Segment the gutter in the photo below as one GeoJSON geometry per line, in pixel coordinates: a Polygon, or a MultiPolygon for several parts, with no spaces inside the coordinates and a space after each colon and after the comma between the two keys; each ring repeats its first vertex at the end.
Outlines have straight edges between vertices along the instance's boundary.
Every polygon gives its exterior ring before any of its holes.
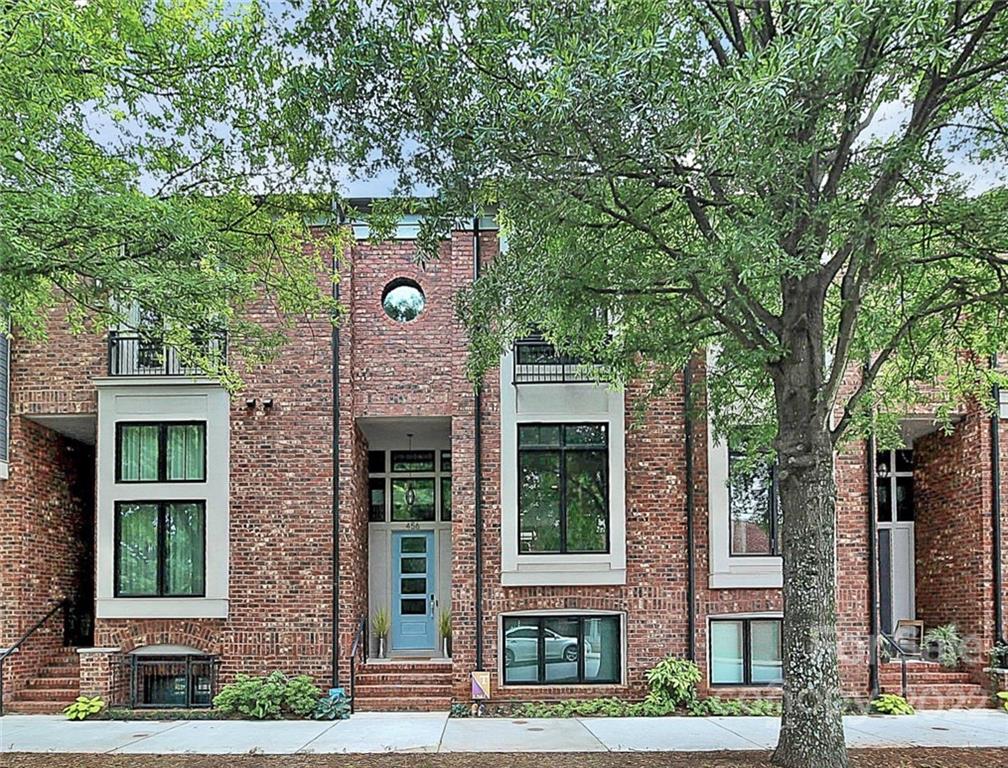
{"type": "MultiPolygon", "coordinates": [[[[1001,467],[1000,444],[1000,414],[1001,394],[1000,387],[996,382],[992,388],[995,407],[990,424],[991,434],[992,506],[992,556],[992,573],[994,593],[993,610],[995,642],[1005,643],[1004,613],[1003,608],[1002,540],[1001,511],[1001,467]]],[[[997,355],[991,355],[989,368],[997,370],[997,355]]]]}
{"type": "MultiPolygon", "coordinates": [[[[483,559],[483,520],[482,497],[482,442],[481,425],[482,407],[480,387],[477,383],[474,399],[474,425],[475,477],[474,482],[475,502],[474,511],[475,545],[475,632],[476,653],[475,664],[477,671],[483,671],[483,575],[482,571],[483,559]]],[[[479,279],[481,263],[480,242],[479,236],[480,228],[479,214],[473,217],[473,264],[474,282],[479,279]]]]}
{"type": "Polygon", "coordinates": [[[692,360],[689,360],[684,368],[683,383],[685,442],[685,494],[687,537],[686,541],[687,551],[687,629],[688,647],[687,656],[690,661],[695,661],[696,655],[695,562],[694,519],[694,507],[695,503],[694,490],[693,433],[692,398],[692,379],[693,375],[692,360]]]}

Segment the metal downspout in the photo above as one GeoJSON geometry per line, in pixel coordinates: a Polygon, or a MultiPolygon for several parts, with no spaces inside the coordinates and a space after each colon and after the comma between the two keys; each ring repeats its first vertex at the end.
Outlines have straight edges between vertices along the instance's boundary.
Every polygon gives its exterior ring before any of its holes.
{"type": "MultiPolygon", "coordinates": [[[[475,497],[474,516],[475,538],[475,618],[476,671],[484,670],[483,656],[483,538],[482,479],[482,440],[481,427],[482,407],[480,387],[477,383],[474,400],[474,460],[475,468],[474,489],[475,497]]],[[[477,213],[473,220],[473,265],[474,281],[479,279],[481,266],[480,239],[480,221],[477,213]]]]}
{"type": "MultiPolygon", "coordinates": [[[[339,663],[340,659],[339,642],[340,618],[340,530],[339,507],[340,485],[340,453],[339,449],[340,429],[340,390],[339,379],[340,333],[338,324],[334,323],[331,336],[332,358],[332,414],[333,428],[332,447],[333,461],[332,484],[332,526],[333,530],[332,549],[332,570],[333,592],[332,615],[332,672],[331,677],[332,687],[339,687],[339,663]]],[[[338,303],[340,296],[339,280],[333,280],[332,297],[338,303]]],[[[337,276],[337,254],[335,248],[332,255],[332,277],[337,276]]]]}
{"type": "Polygon", "coordinates": [[[692,661],[696,659],[695,558],[694,523],[694,486],[692,387],[693,368],[691,359],[684,368],[683,383],[685,446],[685,496],[687,536],[686,540],[687,552],[687,621],[688,659],[692,661]]]}
{"type": "Polygon", "coordinates": [[[880,691],[878,641],[879,623],[878,586],[877,521],[877,496],[875,480],[876,468],[876,440],[873,432],[866,442],[867,459],[866,463],[868,488],[868,557],[869,573],[868,592],[869,614],[869,679],[871,698],[876,698],[880,691]]]}
{"type": "MultiPolygon", "coordinates": [[[[1000,404],[1001,394],[999,385],[995,383],[992,388],[995,407],[991,420],[991,458],[992,480],[992,571],[994,594],[993,608],[994,612],[994,629],[995,641],[1005,642],[1003,606],[1002,541],[1001,510],[1000,404]]],[[[997,370],[997,355],[991,355],[990,366],[992,370],[997,370]]]]}

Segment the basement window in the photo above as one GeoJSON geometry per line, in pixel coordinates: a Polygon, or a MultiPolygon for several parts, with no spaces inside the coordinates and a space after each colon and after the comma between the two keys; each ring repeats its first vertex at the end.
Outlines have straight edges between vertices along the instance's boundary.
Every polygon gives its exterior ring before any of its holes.
{"type": "Polygon", "coordinates": [[[203,654],[171,654],[159,655],[143,651],[129,655],[131,706],[137,708],[210,708],[215,693],[218,661],[213,657],[203,654]]]}
{"type": "Polygon", "coordinates": [[[714,620],[710,621],[710,680],[712,685],[755,686],[780,685],[783,681],[782,644],[782,621],[778,618],[746,618],[744,619],[714,620]]]}

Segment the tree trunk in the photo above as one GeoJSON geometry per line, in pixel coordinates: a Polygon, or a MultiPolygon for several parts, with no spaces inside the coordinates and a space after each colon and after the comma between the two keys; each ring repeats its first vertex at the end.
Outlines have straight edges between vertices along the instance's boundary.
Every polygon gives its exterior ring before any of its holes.
{"type": "Polygon", "coordinates": [[[823,367],[822,328],[815,298],[807,296],[793,303],[794,313],[785,312],[786,344],[791,353],[775,367],[773,376],[778,416],[779,497],[782,510],[784,623],[783,628],[784,686],[781,730],[773,763],[788,768],[846,768],[848,761],[843,730],[837,649],[836,568],[836,489],[828,410],[820,401],[823,367]]]}

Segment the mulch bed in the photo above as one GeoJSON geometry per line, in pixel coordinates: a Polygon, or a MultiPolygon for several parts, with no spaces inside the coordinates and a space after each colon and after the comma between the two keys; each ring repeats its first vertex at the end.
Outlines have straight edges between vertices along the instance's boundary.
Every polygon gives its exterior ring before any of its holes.
{"type": "MultiPolygon", "coordinates": [[[[545,766],[552,768],[771,768],[768,752],[722,752],[718,753],[517,753],[497,754],[457,753],[431,755],[418,754],[241,756],[145,755],[99,755],[0,753],[0,768],[321,768],[325,767],[352,768],[541,768],[545,766]]],[[[851,751],[851,765],[855,768],[1008,768],[1008,749],[936,749],[883,749],[851,751]]]]}

